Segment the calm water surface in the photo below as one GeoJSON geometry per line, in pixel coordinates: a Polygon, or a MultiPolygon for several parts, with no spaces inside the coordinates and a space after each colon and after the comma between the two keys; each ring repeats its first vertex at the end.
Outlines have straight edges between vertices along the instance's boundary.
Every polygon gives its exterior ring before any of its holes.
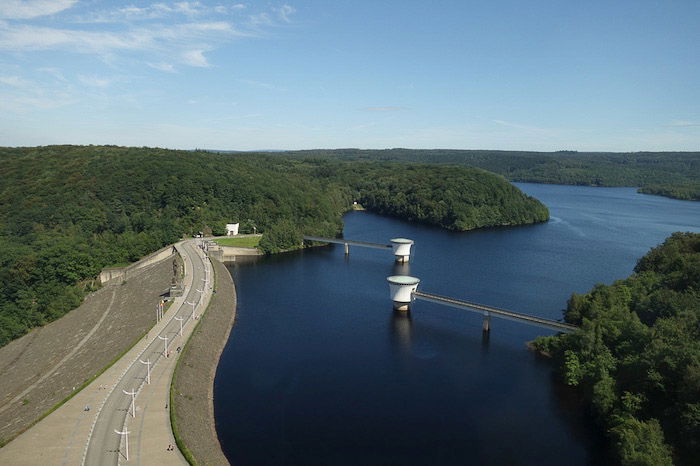
{"type": "Polygon", "coordinates": [[[346,259],[342,247],[328,247],[265,258],[250,264],[230,264],[239,296],[237,321],[219,366],[215,386],[215,409],[219,439],[230,461],[237,465],[329,465],[520,464],[524,465],[597,464],[606,463],[603,442],[566,392],[553,383],[550,366],[526,350],[526,342],[549,331],[494,318],[489,341],[483,341],[479,315],[420,301],[415,303],[409,316],[393,313],[385,277],[399,272],[420,277],[422,290],[558,319],[571,292],[586,292],[596,283],[609,283],[630,274],[637,259],[674,231],[700,231],[700,204],[637,194],[634,189],[517,184],[522,190],[546,203],[552,219],[546,224],[457,234],[359,211],[345,215],[345,238],[386,243],[391,237],[404,236],[417,241],[411,265],[396,266],[389,251],[354,248],[346,259]]]}

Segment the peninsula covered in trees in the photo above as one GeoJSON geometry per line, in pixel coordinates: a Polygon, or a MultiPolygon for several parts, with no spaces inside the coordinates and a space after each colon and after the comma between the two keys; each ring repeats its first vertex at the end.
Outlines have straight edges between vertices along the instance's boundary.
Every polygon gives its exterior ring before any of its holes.
{"type": "Polygon", "coordinates": [[[624,186],[639,187],[641,192],[688,200],[700,200],[700,152],[631,152],[627,153],[562,151],[548,152],[479,150],[410,149],[397,148],[384,150],[344,149],[330,150],[308,150],[277,153],[303,158],[309,157],[340,160],[376,160],[458,165],[476,167],[500,174],[511,181],[592,186],[624,186]]]}
{"type": "Polygon", "coordinates": [[[132,262],[151,252],[198,232],[223,234],[225,223],[238,220],[244,233],[256,229],[264,234],[259,248],[268,253],[301,247],[303,235],[336,236],[342,232],[342,216],[357,200],[369,210],[460,231],[493,226],[526,224],[548,220],[547,208],[508,183],[503,177],[478,169],[359,161],[350,162],[258,154],[223,154],[109,146],[50,146],[30,148],[0,148],[0,342],[0,346],[38,326],[54,320],[80,304],[84,295],[96,286],[94,279],[103,267],[132,262]]]}
{"type": "Polygon", "coordinates": [[[608,434],[622,465],[697,465],[700,458],[700,233],[675,233],[660,246],[652,250],[638,261],[633,276],[610,285],[598,285],[585,295],[573,295],[569,301],[565,316],[567,322],[581,326],[581,330],[571,334],[540,338],[533,343],[537,349],[553,357],[563,382],[577,389],[608,434]]]}

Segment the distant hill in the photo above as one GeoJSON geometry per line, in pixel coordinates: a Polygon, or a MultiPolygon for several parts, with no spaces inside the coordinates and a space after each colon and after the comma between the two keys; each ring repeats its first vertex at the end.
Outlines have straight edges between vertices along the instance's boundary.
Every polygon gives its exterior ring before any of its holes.
{"type": "Polygon", "coordinates": [[[449,150],[437,149],[429,150],[400,148],[381,150],[368,150],[352,149],[288,151],[282,155],[304,158],[316,158],[340,160],[369,160],[459,165],[477,167],[503,175],[510,181],[595,186],[623,186],[640,187],[641,192],[691,200],[700,200],[700,152],[634,152],[628,153],[563,151],[549,152],[476,150],[449,150]]]}
{"type": "Polygon", "coordinates": [[[259,247],[269,253],[302,247],[302,235],[335,236],[342,231],[342,215],[356,200],[372,211],[458,230],[539,222],[548,219],[547,207],[527,196],[501,177],[478,169],[402,164],[299,159],[280,155],[196,152],[110,146],[63,146],[0,148],[0,346],[30,329],[55,319],[81,303],[84,294],[95,287],[94,278],[104,266],[127,263],[198,231],[223,235],[225,222],[240,221],[242,233],[256,229],[264,234],[259,247]]]}

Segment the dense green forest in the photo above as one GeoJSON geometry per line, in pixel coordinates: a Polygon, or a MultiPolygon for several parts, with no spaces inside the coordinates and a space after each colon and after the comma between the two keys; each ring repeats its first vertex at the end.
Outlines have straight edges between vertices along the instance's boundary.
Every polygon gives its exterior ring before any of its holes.
{"type": "Polygon", "coordinates": [[[633,275],[609,286],[598,285],[588,294],[571,296],[565,315],[566,321],[581,326],[581,330],[573,334],[539,338],[534,347],[553,356],[563,381],[570,386],[576,387],[608,434],[623,465],[698,465],[700,460],[700,234],[676,233],[639,260],[633,275]]]}
{"type": "Polygon", "coordinates": [[[259,247],[269,253],[301,247],[303,235],[336,236],[342,231],[342,215],[357,199],[370,210],[458,230],[543,221],[548,218],[547,208],[497,176],[478,169],[434,167],[418,165],[313,160],[256,154],[222,154],[108,146],[51,146],[31,148],[0,148],[0,345],[56,318],[80,304],[85,294],[95,287],[94,278],[104,266],[127,263],[196,232],[223,234],[225,222],[240,221],[242,233],[255,229],[264,234],[259,247]]]}
{"type": "Polygon", "coordinates": [[[463,231],[486,227],[527,224],[546,221],[549,217],[549,211],[542,203],[526,195],[499,176],[479,169],[460,167],[430,166],[409,164],[355,162],[342,164],[320,163],[316,173],[319,178],[327,177],[339,183],[345,183],[352,191],[355,198],[368,210],[409,220],[440,226],[447,229],[463,231]]]}
{"type": "Polygon", "coordinates": [[[683,183],[672,185],[668,185],[652,184],[644,186],[639,189],[639,192],[647,194],[652,194],[664,196],[682,200],[692,200],[696,201],[700,200],[700,181],[695,182],[683,183]]]}
{"type": "Polygon", "coordinates": [[[571,151],[543,152],[477,150],[421,150],[396,148],[384,150],[343,149],[333,150],[310,150],[278,153],[303,158],[309,157],[342,160],[368,160],[414,162],[436,164],[462,165],[476,167],[500,174],[511,181],[596,186],[625,186],[642,187],[642,192],[683,199],[700,200],[700,152],[644,152],[622,153],[601,152],[591,153],[571,151]]]}

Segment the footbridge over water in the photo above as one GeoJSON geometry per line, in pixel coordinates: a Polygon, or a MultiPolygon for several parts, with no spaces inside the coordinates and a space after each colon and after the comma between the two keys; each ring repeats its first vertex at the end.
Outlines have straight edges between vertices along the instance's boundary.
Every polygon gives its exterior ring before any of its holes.
{"type": "Polygon", "coordinates": [[[351,240],[340,238],[331,238],[312,236],[305,236],[302,238],[306,241],[312,241],[339,244],[343,244],[345,248],[345,254],[349,256],[350,246],[354,246],[379,249],[392,249],[396,258],[396,261],[404,263],[409,261],[410,257],[411,246],[414,244],[414,241],[406,238],[395,238],[390,240],[390,244],[385,244],[351,240]]]}
{"type": "Polygon", "coordinates": [[[422,300],[479,313],[484,316],[483,327],[484,332],[490,332],[490,320],[491,316],[524,323],[565,333],[573,333],[578,327],[565,323],[500,308],[423,292],[416,290],[420,281],[417,277],[403,276],[391,276],[386,278],[390,286],[391,297],[394,303],[394,310],[407,311],[411,302],[417,300],[422,300]]]}
{"type": "Polygon", "coordinates": [[[521,322],[565,333],[571,333],[577,330],[578,327],[568,324],[538,317],[504,309],[494,307],[432,294],[418,291],[413,293],[414,298],[458,308],[479,313],[483,313],[484,317],[483,331],[490,331],[490,316],[521,322]]]}

